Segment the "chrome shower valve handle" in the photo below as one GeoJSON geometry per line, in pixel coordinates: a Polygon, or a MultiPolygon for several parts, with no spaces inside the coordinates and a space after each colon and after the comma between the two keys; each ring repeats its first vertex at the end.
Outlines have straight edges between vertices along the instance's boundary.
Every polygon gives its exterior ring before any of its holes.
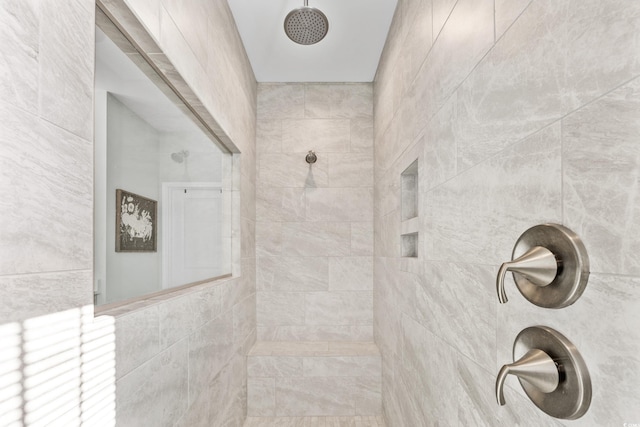
{"type": "Polygon", "coordinates": [[[502,305],[508,301],[504,286],[504,280],[507,272],[509,271],[523,275],[534,285],[542,287],[547,286],[552,283],[557,275],[558,269],[558,263],[554,254],[548,249],[540,246],[536,246],[527,251],[524,255],[512,261],[503,263],[500,267],[496,281],[496,285],[499,301],[502,305]]]}

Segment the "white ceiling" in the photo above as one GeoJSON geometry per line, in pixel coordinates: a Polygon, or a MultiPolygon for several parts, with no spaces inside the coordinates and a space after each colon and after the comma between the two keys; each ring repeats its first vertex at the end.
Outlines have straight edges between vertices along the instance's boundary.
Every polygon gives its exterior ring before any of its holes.
{"type": "Polygon", "coordinates": [[[315,45],[306,46],[298,45],[287,38],[283,26],[285,17],[291,10],[304,5],[304,0],[228,0],[256,77],[259,82],[369,82],[373,80],[395,8],[398,0],[309,0],[309,6],[319,9],[326,15],[329,22],[329,31],[326,37],[315,45]]]}

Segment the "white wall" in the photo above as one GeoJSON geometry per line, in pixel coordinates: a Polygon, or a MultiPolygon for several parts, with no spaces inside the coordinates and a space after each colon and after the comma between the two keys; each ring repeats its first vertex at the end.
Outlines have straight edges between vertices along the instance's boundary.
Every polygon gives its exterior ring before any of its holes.
{"type": "Polygon", "coordinates": [[[625,1],[529,1],[495,0],[423,1],[404,0],[399,3],[374,86],[375,112],[375,336],[383,356],[383,399],[386,420],[392,426],[437,425],[511,426],[516,425],[622,425],[640,420],[640,271],[636,253],[640,243],[639,175],[640,59],[640,3],[625,1]],[[520,330],[541,323],[564,333],[580,349],[592,376],[593,396],[590,411],[578,421],[560,422],[542,413],[528,400],[515,378],[507,379],[506,406],[500,408],[494,400],[494,383],[500,365],[511,362],[513,341],[520,330]],[[571,307],[557,310],[539,308],[524,300],[508,277],[508,304],[498,305],[494,281],[500,264],[510,259],[512,248],[522,231],[542,222],[563,223],[583,238],[591,261],[591,276],[583,296],[571,307]],[[418,260],[400,258],[400,173],[417,158],[419,162],[420,244],[418,260]]]}
{"type": "MultiPolygon", "coordinates": [[[[158,212],[161,212],[160,199],[160,170],[158,162],[158,148],[161,134],[110,93],[107,99],[107,198],[106,261],[107,265],[106,276],[106,302],[109,303],[155,292],[161,290],[161,262],[162,234],[156,230],[158,251],[154,252],[132,253],[115,251],[115,211],[119,206],[119,202],[115,198],[116,188],[158,201],[158,212]]],[[[158,217],[158,225],[163,220],[158,217]]]]}

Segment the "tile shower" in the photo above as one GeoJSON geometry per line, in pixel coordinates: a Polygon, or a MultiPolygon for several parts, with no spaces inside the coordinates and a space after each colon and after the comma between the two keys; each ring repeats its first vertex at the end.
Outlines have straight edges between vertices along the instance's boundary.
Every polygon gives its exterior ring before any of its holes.
{"type": "MultiPolygon", "coordinates": [[[[640,5],[632,1],[470,0],[400,0],[375,81],[372,85],[262,84],[258,89],[226,2],[209,2],[197,11],[172,0],[130,1],[126,3],[241,150],[241,277],[158,302],[115,318],[116,362],[123,371],[116,384],[119,425],[131,425],[148,413],[161,425],[242,425],[247,407],[247,355],[255,342],[302,344],[292,363],[305,365],[305,346],[323,345],[324,357],[338,357],[328,349],[341,343],[375,342],[381,356],[381,410],[389,426],[456,425],[619,425],[640,423],[640,314],[639,214],[638,203],[640,88],[640,5]],[[515,382],[507,381],[507,407],[497,407],[491,394],[499,365],[510,361],[511,342],[521,328],[544,323],[568,335],[580,348],[592,374],[594,393],[591,409],[583,418],[570,423],[553,420],[533,407],[515,382]],[[520,232],[540,222],[561,222],[582,235],[591,258],[591,278],[583,297],[568,309],[548,310],[529,305],[515,291],[509,304],[498,306],[493,286],[498,265],[507,259],[520,232]],[[402,257],[401,173],[418,158],[418,249],[415,257],[402,257]],[[207,373],[190,396],[189,372],[207,373]],[[319,159],[310,172],[303,155],[315,148],[319,159]],[[208,299],[214,302],[201,312],[193,309],[208,299]],[[311,131],[320,135],[317,144],[306,137],[311,131]]],[[[0,304],[3,324],[90,305],[91,271],[91,131],[92,37],[94,1],[4,2],[0,5],[1,34],[14,42],[12,81],[0,87],[2,116],[2,175],[16,185],[4,191],[0,275],[0,304]]],[[[251,423],[357,423],[355,416],[347,421],[338,417],[247,420],[251,423]]]]}

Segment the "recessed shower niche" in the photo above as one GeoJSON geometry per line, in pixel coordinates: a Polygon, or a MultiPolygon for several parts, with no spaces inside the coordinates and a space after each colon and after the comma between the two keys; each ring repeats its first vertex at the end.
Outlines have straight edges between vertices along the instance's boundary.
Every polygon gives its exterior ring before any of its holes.
{"type": "Polygon", "coordinates": [[[418,258],[419,236],[418,230],[419,224],[419,208],[418,197],[419,191],[418,160],[416,159],[401,174],[401,257],[418,258]]]}

